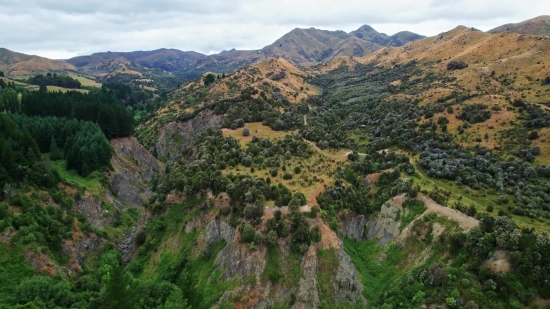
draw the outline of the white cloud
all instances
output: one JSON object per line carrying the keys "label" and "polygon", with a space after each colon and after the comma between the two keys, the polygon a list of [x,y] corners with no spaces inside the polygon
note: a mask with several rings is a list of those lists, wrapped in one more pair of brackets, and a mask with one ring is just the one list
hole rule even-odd
{"label": "white cloud", "polygon": [[434,35],[461,25],[487,30],[505,23],[522,21],[550,11],[550,1],[528,0],[519,1],[515,0],[458,0],[454,1],[442,0],[342,0],[338,1],[318,0],[282,0],[276,1],[254,0],[158,0],[154,1],[142,0],[79,1],[69,0],[28,0],[24,1],[0,0],[0,28],[6,29],[0,38],[0,46],[21,52],[41,55],[53,58],[63,58],[103,51],[119,51],[148,50],[160,48],[174,48],[210,53],[232,48],[243,49],[258,49],[271,43],[295,27],[314,27],[323,29],[352,31],[364,24],[369,24],[379,31],[390,35],[403,29],[426,35]]}

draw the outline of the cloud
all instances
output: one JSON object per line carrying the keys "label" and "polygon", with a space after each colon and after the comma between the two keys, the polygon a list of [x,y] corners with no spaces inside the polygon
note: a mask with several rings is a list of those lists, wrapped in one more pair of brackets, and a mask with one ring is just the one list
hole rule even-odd
{"label": "cloud", "polygon": [[0,0],[0,27],[5,30],[0,38],[0,46],[21,52],[56,58],[65,58],[102,51],[119,51],[148,50],[160,48],[174,48],[210,53],[232,48],[243,49],[258,49],[268,45],[295,27],[314,27],[323,29],[352,31],[363,24],[370,24],[378,31],[390,34],[403,30],[407,30],[426,35],[433,35],[451,29],[460,24],[485,30],[510,22],[518,22],[550,11],[550,1],[526,0],[520,2],[509,0],[457,0],[453,1],[441,0],[342,0],[338,1],[318,0],[282,0],[276,1],[254,0],[124,0],[91,0],[85,1],[63,0],[28,0],[24,1]]}

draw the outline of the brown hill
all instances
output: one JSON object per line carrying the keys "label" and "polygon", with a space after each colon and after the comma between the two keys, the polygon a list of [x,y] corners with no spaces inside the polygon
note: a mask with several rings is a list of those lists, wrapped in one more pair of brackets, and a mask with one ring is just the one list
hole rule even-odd
{"label": "brown hill", "polygon": [[4,48],[0,48],[0,70],[5,72],[6,77],[17,78],[25,78],[33,75],[44,74],[50,72],[59,72],[68,73],[77,71],[76,67],[62,60],[54,60],[42,57],[14,52]]}
{"label": "brown hill", "polygon": [[546,15],[547,16],[541,16],[528,20],[518,23],[513,23],[502,25],[487,32],[491,33],[497,33],[506,31],[518,33],[522,34],[543,35],[550,35],[550,16]]}
{"label": "brown hill", "polygon": [[124,58],[128,61],[144,67],[160,69],[171,72],[176,71],[189,66],[198,60],[207,56],[196,52],[187,52],[174,49],[157,49],[159,50],[147,51],[121,52],[110,52],[96,53],[89,56],[79,56],[66,61],[80,68],[93,68],[104,63],[120,58]]}

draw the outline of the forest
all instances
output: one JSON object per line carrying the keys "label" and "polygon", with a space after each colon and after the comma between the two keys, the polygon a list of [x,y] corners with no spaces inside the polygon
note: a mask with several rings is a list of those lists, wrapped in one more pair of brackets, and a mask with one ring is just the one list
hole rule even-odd
{"label": "forest", "polygon": [[29,77],[26,82],[33,85],[46,86],[55,86],[72,89],[80,89],[81,85],[80,81],[71,77],[67,75],[59,75],[56,73],[52,74],[48,72],[46,76],[40,74],[32,77]]}

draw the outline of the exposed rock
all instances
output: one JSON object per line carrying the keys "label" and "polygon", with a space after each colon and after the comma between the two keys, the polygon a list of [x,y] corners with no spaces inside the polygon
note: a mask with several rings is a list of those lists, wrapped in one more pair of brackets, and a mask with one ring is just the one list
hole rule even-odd
{"label": "exposed rock", "polygon": [[135,137],[130,137],[126,138],[116,139],[111,141],[116,153],[111,162],[116,171],[111,176],[111,191],[115,193],[120,201],[132,206],[142,206],[146,203],[151,191],[144,183],[152,180],[155,174],[163,170],[163,165],[140,144]]}
{"label": "exposed rock", "polygon": [[[235,235],[235,229],[224,221],[215,220],[210,222],[206,227],[204,232],[201,237],[206,243],[211,244],[215,244],[224,239],[228,244],[234,241]],[[186,229],[186,233],[188,233],[187,228]]]}
{"label": "exposed rock", "polygon": [[378,244],[385,244],[392,240],[397,238],[400,233],[399,229],[400,225],[399,216],[400,210],[398,207],[390,205],[389,203],[385,203],[378,214],[374,219],[367,222],[368,233],[367,234],[367,239],[371,240],[378,237],[379,241]]}
{"label": "exposed rock", "polygon": [[222,221],[213,221],[207,225],[203,234],[202,238],[206,243],[215,244],[223,239],[228,243],[218,254],[215,260],[215,264],[222,269],[222,280],[229,280],[236,277],[241,278],[251,275],[260,276],[263,272],[265,268],[265,250],[255,251],[251,251],[246,244],[241,244],[234,228]]}
{"label": "exposed rock", "polygon": [[121,260],[123,265],[127,265],[130,262],[138,248],[136,241],[136,236],[143,228],[146,224],[151,215],[149,211],[145,211],[142,215],[138,221],[137,225],[133,227],[127,232],[123,235],[123,239],[118,245],[118,250],[121,254]]}
{"label": "exposed rock", "polygon": [[56,264],[49,256],[43,253],[30,249],[24,255],[25,261],[33,267],[36,271],[36,275],[47,275],[54,278],[57,274],[61,274],[65,278],[69,278],[69,270]]}
{"label": "exposed rock", "polygon": [[113,225],[113,217],[109,215],[109,211],[107,209],[103,209],[103,201],[101,197],[93,196],[85,192],[80,199],[76,200],[73,206],[76,210],[84,215],[87,221],[91,225],[96,228],[101,229],[106,225]]}
{"label": "exposed rock", "polygon": [[132,227],[130,231],[129,231],[123,235],[123,240],[119,243],[118,248],[118,250],[121,254],[122,265],[127,265],[131,260],[134,252],[137,250],[135,241],[135,237],[137,228],[135,225],[134,227]]}
{"label": "exposed rock", "polygon": [[208,129],[220,129],[220,116],[214,115],[212,111],[203,111],[196,117],[184,122],[172,122],[161,128],[157,144],[155,145],[159,158],[166,157],[168,162],[170,162],[180,155],[185,148],[193,145],[195,138]]}
{"label": "exposed rock", "polygon": [[96,255],[105,246],[106,240],[94,234],[86,235],[79,238],[76,242],[65,240],[62,243],[62,251],[65,256],[69,256],[70,258],[68,265],[69,270],[77,275],[77,276],[81,274],[82,270],[81,266],[86,262],[86,258],[89,254]]}
{"label": "exposed rock", "polygon": [[354,303],[360,301],[365,308],[367,305],[367,300],[362,296],[363,287],[359,280],[359,275],[352,262],[351,259],[343,249],[339,249],[337,252],[337,256],[340,263],[339,264],[334,281],[335,295],[337,301],[340,302],[348,301]]}
{"label": "exposed rock", "polygon": [[293,308],[319,308],[319,298],[316,279],[317,275],[317,269],[318,265],[316,253],[316,249],[314,246],[310,246],[308,252],[303,256],[302,261],[301,268],[303,272],[303,275],[299,282],[299,286],[297,294],[297,301]]}
{"label": "exposed rock", "polygon": [[363,239],[365,235],[365,227],[367,223],[367,218],[363,215],[356,215],[349,218],[343,219],[343,228],[346,236],[355,240]]}

